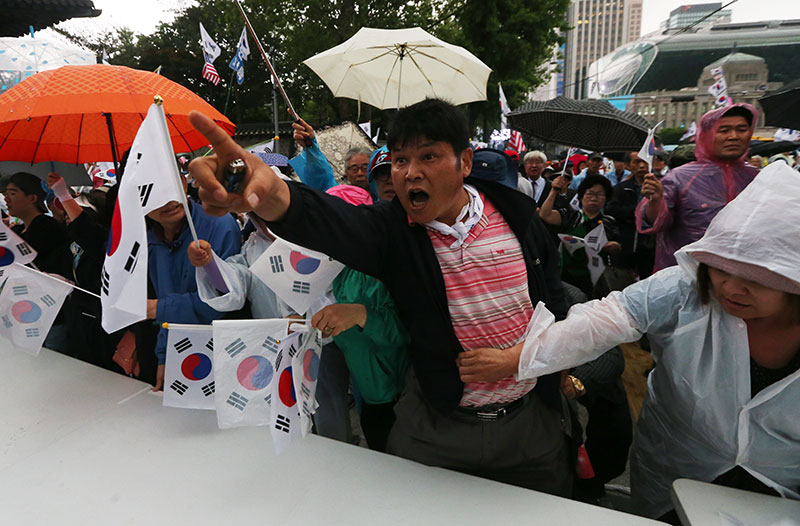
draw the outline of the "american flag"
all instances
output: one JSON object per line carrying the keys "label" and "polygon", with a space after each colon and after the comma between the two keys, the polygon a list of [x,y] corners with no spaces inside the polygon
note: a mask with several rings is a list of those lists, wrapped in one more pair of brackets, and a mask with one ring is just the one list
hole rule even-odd
{"label": "american flag", "polygon": [[215,67],[210,63],[206,62],[203,67],[202,73],[202,77],[210,81],[215,85],[218,85],[220,81],[220,77]]}
{"label": "american flag", "polygon": [[521,133],[515,130],[511,130],[510,134],[509,147],[514,149],[519,153],[523,152],[526,150]]}

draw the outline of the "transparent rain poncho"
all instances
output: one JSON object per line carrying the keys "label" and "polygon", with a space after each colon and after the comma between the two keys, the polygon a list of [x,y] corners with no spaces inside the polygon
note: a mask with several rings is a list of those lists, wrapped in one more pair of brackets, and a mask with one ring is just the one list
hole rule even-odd
{"label": "transparent rain poncho", "polygon": [[537,377],[588,362],[619,343],[634,341],[647,332],[656,366],[648,379],[648,394],[639,419],[631,456],[631,491],[638,512],[655,518],[671,509],[670,486],[677,477],[711,481],[738,465],[786,498],[800,498],[800,370],[751,397],[749,347],[745,322],[725,312],[715,298],[703,306],[694,286],[697,264],[691,254],[705,251],[730,260],[758,265],[800,284],[800,174],[780,162],[767,168],[735,199],[716,216],[703,237],[677,253],[679,266],[669,268],[604,299],[574,306],[564,321],[557,323],[540,302],[530,322],[519,365],[518,379]]}

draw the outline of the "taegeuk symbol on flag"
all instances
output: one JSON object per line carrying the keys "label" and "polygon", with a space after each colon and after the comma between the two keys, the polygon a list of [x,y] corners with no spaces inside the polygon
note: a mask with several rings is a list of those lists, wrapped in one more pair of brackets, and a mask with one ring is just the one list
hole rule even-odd
{"label": "taegeuk symbol on flag", "polygon": [[584,239],[577,237],[565,234],[556,234],[561,241],[564,247],[569,253],[569,254],[573,254],[577,250],[586,246]]}
{"label": "taegeuk symbol on flag", "polygon": [[213,322],[214,358],[214,374],[217,386],[215,403],[217,412],[218,427],[223,428],[269,425],[272,421],[271,404],[276,361],[281,342],[288,334],[288,319],[264,319],[262,320],[218,320]]}
{"label": "taegeuk symbol on flag", "polygon": [[317,405],[315,394],[319,373],[319,369],[322,350],[322,346],[319,330],[311,329],[301,333],[298,350],[292,358],[292,366],[294,386],[299,408],[301,434],[304,438],[311,429],[313,423],[312,416],[316,411]]}
{"label": "taegeuk symbol on flag", "polygon": [[10,228],[0,221],[0,268],[7,267],[14,263],[24,265],[33,262],[37,256],[37,252],[26,242]]}
{"label": "taegeuk symbol on flag", "polygon": [[260,279],[297,313],[304,314],[315,301],[324,294],[334,279],[343,268],[342,264],[321,253],[307,249],[278,238],[270,246],[250,267],[251,272]]}
{"label": "taegeuk symbol on flag", "polygon": [[213,352],[212,327],[199,325],[185,326],[169,324],[164,381],[163,406],[196,409],[215,409],[215,383],[213,369]]}
{"label": "taegeuk symbol on flag", "polygon": [[604,259],[599,253],[608,242],[604,227],[601,223],[586,235],[584,239],[586,245],[587,263],[590,273],[592,284],[595,285],[606,269]]}
{"label": "taegeuk symbol on flag", "polygon": [[10,341],[18,348],[29,354],[36,356],[40,351],[45,338],[51,327],[66,297],[73,288],[68,284],[55,279],[49,279],[26,267],[16,264],[13,268],[13,272],[9,273],[0,293],[0,335]]}

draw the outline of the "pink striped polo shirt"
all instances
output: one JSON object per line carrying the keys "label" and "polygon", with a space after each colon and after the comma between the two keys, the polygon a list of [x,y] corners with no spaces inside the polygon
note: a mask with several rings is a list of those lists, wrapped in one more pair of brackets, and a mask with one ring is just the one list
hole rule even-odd
{"label": "pink striped polo shirt", "polygon": [[[481,194],[484,204],[483,215],[470,231],[466,240],[460,247],[450,248],[454,238],[429,228],[426,229],[431,240],[443,274],[449,311],[456,336],[465,350],[482,347],[507,348],[520,341],[534,310],[528,292],[527,272],[520,243],[500,213]],[[534,388],[536,379],[517,382],[510,376],[495,382],[471,382],[466,384],[460,405],[473,407],[513,402]]]}

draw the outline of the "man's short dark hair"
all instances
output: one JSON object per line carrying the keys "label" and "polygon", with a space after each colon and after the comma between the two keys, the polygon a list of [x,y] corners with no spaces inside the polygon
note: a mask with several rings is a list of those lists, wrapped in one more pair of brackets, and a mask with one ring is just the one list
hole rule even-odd
{"label": "man's short dark hair", "polygon": [[429,98],[400,110],[396,114],[388,133],[387,140],[387,145],[390,151],[398,147],[414,144],[423,138],[433,141],[442,141],[451,145],[455,154],[458,155],[469,147],[469,131],[467,121],[462,110],[453,105],[442,100]]}
{"label": "man's short dark hair", "polygon": [[609,201],[613,194],[613,188],[610,181],[605,176],[598,174],[587,175],[578,187],[577,192],[578,197],[581,201],[587,190],[596,185],[599,184],[603,187],[607,202]]}
{"label": "man's short dark hair", "polygon": [[741,106],[735,106],[730,109],[723,114],[722,117],[732,117],[739,116],[745,118],[749,126],[752,126],[753,120],[753,116],[752,112]]}

